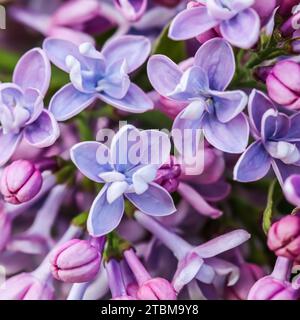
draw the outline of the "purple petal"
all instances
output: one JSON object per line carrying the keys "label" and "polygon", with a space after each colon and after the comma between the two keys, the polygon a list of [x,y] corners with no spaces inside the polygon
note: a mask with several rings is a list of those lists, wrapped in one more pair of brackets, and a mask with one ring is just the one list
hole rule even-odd
{"label": "purple petal", "polygon": [[268,172],[270,168],[271,163],[271,159],[264,147],[261,141],[257,141],[249,146],[240,158],[237,163],[234,169],[234,180],[242,182],[246,182],[255,181],[260,179],[264,177]]}
{"label": "purple petal", "polygon": [[199,193],[193,188],[186,184],[181,182],[178,187],[178,191],[181,196],[198,212],[202,215],[209,217],[213,219],[219,218],[222,214],[222,211],[218,209],[213,207],[204,200],[200,193]]}
{"label": "purple petal", "polygon": [[195,7],[188,9],[184,10],[175,17],[171,23],[169,31],[169,37],[174,40],[184,40],[192,38],[197,36],[207,31],[216,26],[217,26],[218,22],[208,14],[206,7]]}
{"label": "purple petal", "polygon": [[84,58],[83,57],[80,53],[78,47],[73,43],[69,41],[55,38],[46,38],[43,44],[43,48],[51,62],[59,68],[67,72],[69,72],[69,68],[66,63],[66,60],[67,56],[71,55],[72,56],[76,59],[81,62],[83,62]]}
{"label": "purple petal", "polygon": [[24,103],[29,110],[30,110],[30,118],[27,122],[26,124],[29,124],[33,122],[38,118],[42,111],[43,111],[44,107],[43,99],[44,97],[39,90],[31,88],[29,88],[25,90],[23,98],[24,99]]}
{"label": "purple petal", "polygon": [[216,256],[222,253],[237,247],[251,238],[250,234],[242,229],[240,229],[225,234],[211,240],[193,249],[193,251],[197,253],[200,257],[205,258],[211,258]]}
{"label": "purple petal", "polygon": [[261,130],[261,124],[262,118],[264,114],[267,110],[271,109],[275,110],[275,108],[273,104],[269,98],[262,92],[254,89],[249,96],[248,111],[251,125],[255,130],[256,135],[260,136]]}
{"label": "purple petal", "polygon": [[200,47],[195,56],[195,65],[199,66],[207,73],[209,80],[210,85],[210,89],[219,91],[223,91],[228,86],[232,79],[235,71],[235,60],[233,51],[231,47],[225,40],[220,38],[216,38],[208,41]]}
{"label": "purple petal", "polygon": [[248,141],[249,133],[249,126],[245,115],[242,113],[230,121],[224,124],[220,122],[212,115],[207,114],[202,121],[203,125],[204,134],[209,143],[219,150],[230,153],[241,153],[246,149]]}
{"label": "purple petal", "polygon": [[119,224],[122,218],[124,211],[124,198],[121,196],[111,203],[108,203],[107,198],[107,188],[105,185],[95,199],[91,207],[87,223],[87,228],[90,235],[99,237],[108,233],[114,230]]}
{"label": "purple petal", "polygon": [[41,148],[48,147],[54,144],[58,137],[60,133],[58,125],[52,114],[46,110],[43,110],[39,117],[38,117],[36,121],[29,125],[24,129],[24,137],[29,144],[35,147]]}
{"label": "purple petal", "polygon": [[113,169],[109,163],[110,156],[110,152],[108,148],[104,145],[98,142],[81,142],[72,147],[70,151],[70,155],[72,160],[79,170],[87,177],[95,182],[102,183],[103,181],[99,176],[101,173],[110,171]]}
{"label": "purple petal", "polygon": [[102,53],[107,60],[108,64],[110,65],[122,59],[126,59],[128,70],[128,74],[140,67],[146,60],[150,53],[151,49],[151,43],[146,37],[142,36],[126,35],[127,36],[122,36],[109,41],[105,44],[102,50]]}
{"label": "purple petal", "polygon": [[261,125],[261,136],[264,141],[271,138],[275,137],[275,134],[277,129],[277,125],[278,115],[279,115],[277,110],[270,109],[263,115]]}
{"label": "purple petal", "polygon": [[104,93],[98,94],[99,98],[105,102],[114,106],[119,109],[127,112],[138,113],[142,113],[149,110],[153,109],[153,103],[146,93],[135,84],[131,83],[126,95],[121,99],[116,99]]}
{"label": "purple petal", "polygon": [[296,142],[300,141],[300,125],[299,127],[300,119],[300,112],[298,112],[290,117],[290,127],[287,134],[284,138],[285,141],[291,141]]}
{"label": "purple petal", "polygon": [[247,102],[247,95],[242,91],[236,90],[238,91],[233,91],[221,92],[211,91],[213,98],[214,107],[215,107],[216,116],[221,123],[226,123],[234,119],[237,115],[241,113],[246,106]]}
{"label": "purple petal", "polygon": [[125,18],[129,21],[134,22],[140,19],[143,15],[147,7],[148,1],[149,0],[114,0],[114,3],[118,10],[121,11]]}
{"label": "purple petal", "polygon": [[0,166],[2,166],[10,159],[17,147],[21,140],[23,136],[23,134],[3,134],[1,129],[0,132],[0,143],[1,147],[0,160]]}
{"label": "purple petal", "polygon": [[276,175],[278,180],[282,187],[283,187],[284,184],[287,178],[289,178],[291,175],[298,174],[296,175],[300,174],[300,166],[299,166],[288,164],[283,163],[281,160],[273,159],[272,160],[272,167]]}
{"label": "purple petal", "polygon": [[183,74],[179,68],[172,60],[167,57],[163,55],[153,55],[148,62],[147,69],[148,77],[154,89],[160,94],[165,97],[175,90],[176,87],[179,83]]}
{"label": "purple petal", "polygon": [[93,103],[96,100],[97,96],[93,94],[89,94],[83,93],[74,88],[73,84],[67,84],[58,91],[52,98],[50,102],[49,109],[54,116],[57,121],[64,121],[69,119],[76,115]]}
{"label": "purple petal", "polygon": [[223,37],[229,42],[233,45],[244,49],[248,49],[252,47],[257,42],[259,38],[260,28],[260,19],[257,13],[252,9],[247,9],[240,12],[231,19],[224,21],[220,24],[220,31]]}
{"label": "purple petal", "polygon": [[139,164],[140,164],[140,157],[139,153],[142,145],[142,141],[140,133],[138,129],[131,125],[126,125],[121,128],[114,136],[112,140],[110,149],[111,151],[111,161],[114,166],[118,172],[124,172],[128,171],[132,168]]}
{"label": "purple petal", "polygon": [[176,292],[180,292],[184,286],[191,282],[196,276],[204,262],[202,258],[201,258],[195,253],[190,253],[192,254],[187,254],[183,259],[179,261],[176,272],[172,281],[173,286],[176,291]]}
{"label": "purple petal", "polygon": [[300,187],[300,176],[299,174],[295,174],[290,176],[285,180],[283,190],[286,198],[289,202],[295,206],[299,207],[300,205],[300,191],[299,193]]}
{"label": "purple petal", "polygon": [[163,188],[157,184],[151,183],[148,189],[143,194],[139,195],[132,193],[126,193],[125,196],[141,211],[146,214],[153,216],[164,216],[172,214],[176,211],[173,200],[169,193]]}
{"label": "purple petal", "polygon": [[50,67],[50,63],[44,51],[38,48],[34,48],[23,55],[20,59],[15,68],[13,75],[13,82],[21,87],[24,91],[29,88],[38,89],[42,95],[45,95],[48,89],[50,82],[51,71]]}

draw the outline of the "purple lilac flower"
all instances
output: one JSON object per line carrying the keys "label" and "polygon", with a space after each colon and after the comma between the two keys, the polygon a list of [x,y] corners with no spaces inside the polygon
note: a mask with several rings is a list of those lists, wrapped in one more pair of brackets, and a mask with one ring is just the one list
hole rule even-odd
{"label": "purple lilac flower", "polygon": [[52,114],[44,108],[43,99],[49,86],[50,80],[50,64],[44,52],[38,48],[34,48],[22,56],[14,70],[12,83],[1,83],[0,86],[0,122],[1,126],[0,133],[0,143],[2,150],[0,154],[0,166],[4,165],[12,156],[22,139],[31,145],[38,148],[42,148],[50,146],[55,142],[59,135],[59,128]]}
{"label": "purple lilac flower", "polygon": [[69,73],[70,77],[71,83],[66,85],[61,89],[52,97],[49,108],[58,121],[64,121],[76,115],[89,106],[95,101],[99,99],[124,111],[140,113],[152,109],[153,105],[150,99],[139,87],[131,82],[128,74],[132,72],[142,65],[150,53],[151,45],[147,38],[140,36],[124,36],[117,39],[107,42],[100,52],[95,49],[91,43],[84,43],[78,46],[70,42],[63,40],[51,38],[46,39],[43,46],[49,58],[56,66]]}
{"label": "purple lilac flower", "polygon": [[142,17],[145,12],[146,8],[147,8],[148,0],[113,0],[116,8],[117,8],[127,20],[133,22],[137,21]]}
{"label": "purple lilac flower", "polygon": [[[103,144],[96,142],[83,142],[76,145],[71,149],[71,156],[72,160],[81,172],[86,176],[95,182],[105,184],[94,201],[91,208],[87,224],[89,233],[94,236],[101,236],[115,229],[119,224],[123,215],[124,209],[124,196],[138,208],[147,214],[157,216],[169,215],[175,211],[175,209],[172,198],[166,190],[153,182],[156,176],[158,167],[165,162],[169,155],[170,149],[170,143],[166,134],[155,130],[147,130],[140,132],[133,126],[127,125],[120,129],[119,131],[113,138],[110,149]],[[149,155],[153,155],[156,159],[154,165],[149,162]],[[132,154],[138,150],[140,151],[140,155],[134,160]],[[164,142],[159,147],[157,143],[160,139]]]}
{"label": "purple lilac flower", "polygon": [[215,0],[203,1],[197,0],[200,4],[199,6],[186,9],[181,12],[175,17],[170,26],[169,37],[175,40],[184,40],[193,38],[206,32],[215,27],[219,27],[221,36],[233,45],[245,49],[250,48],[259,40],[260,22],[260,18],[256,11],[250,7],[254,4],[255,0]]}
{"label": "purple lilac flower", "polygon": [[[180,139],[174,139],[175,146],[181,153],[183,145],[191,145],[195,139],[198,130],[202,129],[205,137],[212,146],[225,152],[234,153],[240,153],[244,151],[248,143],[249,127],[246,117],[242,112],[247,103],[247,95],[242,91],[224,91],[231,81],[235,71],[235,62],[233,52],[230,46],[225,40],[218,38],[207,42],[197,51],[193,66],[182,72],[176,64],[167,57],[162,55],[155,55],[150,58],[148,64],[148,76],[152,85],[161,95],[176,101],[189,103],[187,107],[177,116],[173,125],[173,129],[180,130],[183,141]],[[193,132],[188,136],[184,134],[184,130]]]}
{"label": "purple lilac flower", "polygon": [[255,138],[255,142],[251,144],[238,161],[234,169],[234,179],[241,182],[247,182],[259,180],[267,174],[271,165],[279,181],[282,185],[290,175],[300,172],[300,152],[299,147],[300,135],[298,122],[299,120],[299,113],[289,116],[279,112],[271,101],[266,95],[259,91],[253,90],[250,96],[248,108],[253,137]]}

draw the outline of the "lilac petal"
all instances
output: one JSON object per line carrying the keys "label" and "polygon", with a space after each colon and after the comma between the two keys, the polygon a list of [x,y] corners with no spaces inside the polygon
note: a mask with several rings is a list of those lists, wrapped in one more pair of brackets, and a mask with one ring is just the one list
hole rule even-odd
{"label": "lilac petal", "polygon": [[210,258],[205,260],[206,264],[213,268],[218,276],[226,277],[227,282],[227,286],[232,286],[238,281],[240,274],[239,269],[240,268],[235,265],[229,262],[222,259],[216,258]]}
{"label": "lilac petal", "polygon": [[90,179],[96,182],[100,183],[104,182],[102,178],[100,178],[100,174],[105,172],[112,171],[112,167],[109,163],[110,157],[110,151],[105,145],[98,142],[81,142],[72,147],[70,151],[70,155],[72,160],[79,170],[86,176]]}
{"label": "lilac petal", "polygon": [[218,181],[210,184],[206,184],[196,185],[195,188],[203,197],[205,200],[215,202],[220,201],[224,199],[230,194],[231,188],[230,184],[224,181]]}
{"label": "lilac petal", "polygon": [[207,114],[202,121],[203,125],[204,135],[208,142],[216,148],[222,151],[230,153],[241,153],[246,149],[248,141],[249,135],[249,126],[246,118],[244,114],[240,113],[239,115],[230,121],[224,124],[220,122],[212,115]]}
{"label": "lilac petal", "polygon": [[223,37],[229,42],[233,45],[244,49],[248,49],[252,47],[259,39],[260,27],[260,19],[258,15],[254,10],[250,8],[240,12],[231,19],[226,21],[223,21],[220,25],[220,31]]}
{"label": "lilac petal", "polygon": [[146,60],[150,53],[151,49],[151,44],[147,37],[142,36],[126,35],[127,36],[122,36],[109,41],[105,44],[102,50],[102,53],[107,60],[109,64],[113,64],[121,59],[126,59],[128,70],[128,74],[140,67]]}
{"label": "lilac petal", "polygon": [[123,196],[121,196],[111,203],[108,203],[107,198],[107,186],[104,186],[98,195],[95,199],[91,207],[87,223],[87,227],[88,231],[92,236],[97,237],[104,235],[114,230],[119,224],[122,218],[124,211],[124,200]]}
{"label": "lilac petal", "polygon": [[175,17],[171,23],[169,31],[169,37],[174,40],[184,40],[192,38],[197,36],[207,31],[216,26],[217,26],[218,22],[208,14],[206,7],[195,7],[188,9],[184,10]]}
{"label": "lilac petal", "polygon": [[253,89],[249,97],[248,110],[251,125],[256,132],[257,133],[255,134],[260,136],[261,130],[261,124],[262,118],[265,112],[271,109],[275,110],[274,104],[271,101],[263,92]]}
{"label": "lilac petal", "polygon": [[292,175],[296,174],[300,174],[300,167],[295,165],[287,164],[283,163],[281,160],[273,159],[272,160],[272,167],[275,173],[278,180],[282,187],[283,187],[284,184],[287,178],[288,178]]}
{"label": "lilac petal", "polygon": [[159,168],[162,164],[166,163],[169,158],[171,149],[171,143],[169,138],[167,134],[163,132],[156,130],[144,130],[140,132],[141,138],[143,142],[141,152],[141,157],[140,162],[143,164],[149,164],[154,165]]}
{"label": "lilac petal", "polygon": [[202,215],[209,217],[213,219],[219,218],[223,213],[218,209],[213,207],[205,201],[201,194],[196,191],[197,190],[188,185],[184,183],[180,182],[178,187],[178,191],[181,196],[198,212]]}
{"label": "lilac petal", "polygon": [[276,129],[274,135],[276,138],[277,139],[282,139],[287,136],[290,132],[291,122],[290,117],[285,114],[281,113],[279,113],[276,120]]}
{"label": "lilac petal", "polygon": [[111,162],[114,166],[118,172],[125,172],[140,164],[140,155],[139,153],[142,145],[142,141],[140,133],[138,129],[131,125],[126,125],[121,128],[114,136],[112,140],[110,149],[111,151]]}
{"label": "lilac petal", "polygon": [[89,94],[83,93],[74,88],[73,84],[67,84],[58,91],[52,98],[49,106],[49,110],[54,116],[57,121],[64,121],[69,119],[76,115],[93,103],[96,100],[97,96],[93,94]]}
{"label": "lilac petal", "polygon": [[132,193],[126,193],[125,196],[141,211],[146,214],[153,216],[164,216],[172,214],[176,211],[173,200],[169,193],[163,188],[155,183],[150,183],[148,189],[143,194],[139,195]]}
{"label": "lilac petal", "polygon": [[213,98],[214,107],[215,107],[216,116],[221,123],[226,123],[234,119],[237,115],[241,113],[246,106],[247,102],[247,95],[243,91],[237,90],[235,91],[231,91],[221,92],[211,91]]}
{"label": "lilac petal", "polygon": [[42,95],[45,95],[48,89],[50,82],[51,71],[50,67],[50,63],[44,51],[38,48],[34,48],[23,55],[17,64],[14,71],[13,76],[13,82],[21,87],[24,91],[29,88],[38,89]]}
{"label": "lilac petal", "polygon": [[58,138],[60,133],[58,125],[52,114],[46,110],[43,110],[39,117],[38,117],[36,121],[29,125],[24,129],[24,137],[29,144],[35,147],[41,148],[48,147],[54,144]]}
{"label": "lilac petal", "polygon": [[0,130],[0,140],[1,150],[2,150],[0,154],[0,166],[2,166],[10,159],[17,147],[21,140],[23,136],[23,134],[22,133],[16,134],[8,133],[10,134],[3,134],[2,130]]}
{"label": "lilac petal", "polygon": [[36,120],[44,109],[44,105],[43,100],[44,97],[39,90],[31,88],[29,88],[25,90],[23,97],[26,108],[30,110],[30,119],[25,123],[27,124],[25,125],[30,124]]}
{"label": "lilac petal", "polygon": [[228,86],[232,79],[234,75],[235,69],[235,60],[233,51],[230,45],[225,40],[220,38],[216,38],[208,41],[200,47],[195,56],[195,65],[199,66],[207,73],[209,80],[210,85],[210,89],[218,91],[222,91]]}
{"label": "lilac petal", "polygon": [[227,233],[205,243],[193,249],[193,251],[203,258],[211,258],[216,256],[222,253],[237,247],[245,242],[251,238],[250,234],[242,229],[240,229]]}
{"label": "lilac petal", "polygon": [[200,258],[197,254],[192,252],[192,253],[186,255],[183,259],[179,261],[176,272],[173,278],[172,282],[173,286],[176,291],[176,292],[180,292],[184,286],[191,282],[196,276],[204,262],[202,258]]}
{"label": "lilac petal", "polygon": [[79,51],[78,46],[73,43],[69,41],[55,38],[46,38],[43,44],[43,48],[51,62],[59,68],[65,71],[65,72],[69,72],[69,68],[66,63],[66,60],[67,56],[71,56],[75,58],[77,60],[82,63],[84,63],[84,58]]}
{"label": "lilac petal", "polygon": [[249,146],[240,158],[235,166],[234,171],[234,180],[242,182],[246,182],[255,181],[260,179],[264,177],[268,172],[270,168],[271,163],[271,159],[264,147],[261,141],[257,141]]}
{"label": "lilac petal", "polygon": [[[191,105],[190,105],[180,113],[176,118],[173,124],[172,131],[172,135],[175,147],[179,153],[185,156],[195,156],[199,150],[200,145],[199,142],[202,133],[201,126],[201,119],[202,113],[194,114],[196,119],[189,119],[189,117],[186,118],[187,111]],[[199,100],[199,111],[202,107],[204,112],[204,106]],[[192,103],[195,104],[196,102]]]}
{"label": "lilac petal", "polygon": [[118,10],[121,11],[125,18],[129,21],[134,22],[140,19],[144,13],[147,7],[148,0],[114,0],[114,3]]}
{"label": "lilac petal", "polygon": [[283,190],[286,198],[289,202],[295,206],[299,207],[300,205],[300,192],[299,194],[300,186],[300,175],[298,174],[294,174],[290,176],[285,180]]}
{"label": "lilac petal", "polygon": [[183,74],[179,68],[172,60],[167,57],[163,55],[153,55],[148,62],[147,69],[148,77],[154,89],[160,94],[165,97],[175,90],[176,86],[180,83],[181,78]]}
{"label": "lilac petal", "polygon": [[176,87],[175,90],[169,93],[168,98],[175,100],[181,101],[185,101],[190,99],[199,97],[199,93],[203,92],[208,92],[209,84],[208,78],[206,73],[201,68],[197,66],[193,66],[184,72],[181,78],[179,83]]}
{"label": "lilac petal", "polygon": [[284,136],[284,141],[292,142],[296,142],[300,141],[300,125],[299,127],[300,119],[300,112],[298,112],[290,117],[290,127],[288,131],[287,135]]}
{"label": "lilac petal", "polygon": [[223,5],[222,2],[222,0],[221,1],[217,0],[210,0],[206,2],[207,9],[210,15],[214,17],[216,19],[222,20],[226,20],[230,19],[236,14],[236,10],[233,9],[232,5],[234,2],[234,0],[227,2]]}
{"label": "lilac petal", "polygon": [[153,103],[146,93],[135,84],[131,83],[127,92],[125,96],[121,99],[116,99],[104,93],[98,94],[99,98],[105,102],[114,106],[119,109],[127,112],[138,113],[142,113],[149,110],[153,109]]}
{"label": "lilac petal", "polygon": [[275,137],[275,135],[277,128],[277,123],[278,115],[279,115],[277,110],[269,109],[271,110],[266,111],[262,118],[261,127],[261,136],[264,141],[271,138]]}

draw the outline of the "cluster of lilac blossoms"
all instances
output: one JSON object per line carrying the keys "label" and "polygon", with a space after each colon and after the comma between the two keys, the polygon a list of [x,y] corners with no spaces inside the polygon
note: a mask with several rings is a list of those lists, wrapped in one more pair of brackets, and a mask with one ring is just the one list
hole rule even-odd
{"label": "cluster of lilac blossoms", "polygon": [[291,0],[121,0],[57,0],[41,6],[34,0],[7,4],[8,21],[12,26],[24,29],[21,40],[10,28],[1,35],[0,70],[0,266],[7,278],[0,285],[0,300],[177,300],[300,300],[299,268],[300,258],[300,118],[299,1]]}

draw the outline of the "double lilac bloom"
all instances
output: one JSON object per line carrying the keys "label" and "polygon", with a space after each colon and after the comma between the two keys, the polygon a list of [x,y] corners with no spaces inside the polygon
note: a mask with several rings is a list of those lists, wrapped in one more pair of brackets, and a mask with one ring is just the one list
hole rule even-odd
{"label": "double lilac bloom", "polygon": [[89,106],[95,101],[99,99],[124,111],[136,113],[141,113],[153,108],[152,100],[137,86],[131,82],[128,74],[134,71],[144,63],[150,53],[151,47],[151,43],[146,37],[140,36],[123,36],[116,39],[112,40],[105,44],[101,52],[97,51],[91,43],[84,43],[78,46],[68,41],[51,38],[46,39],[44,43],[44,48],[50,60],[59,68],[69,73],[71,82],[59,90],[51,99],[49,108],[58,121],[64,121],[76,115]]}
{"label": "double lilac bloom", "polygon": [[22,139],[31,145],[40,148],[47,147],[53,144],[59,136],[59,128],[52,114],[44,109],[43,99],[49,86],[51,73],[50,64],[44,52],[38,48],[34,48],[21,57],[14,70],[12,83],[0,83],[0,143],[1,147],[0,160],[0,166],[4,165],[11,157]]}
{"label": "double lilac bloom", "polygon": [[252,134],[256,141],[252,143],[240,158],[234,169],[234,177],[236,181],[245,182],[255,181],[264,177],[272,166],[275,173],[280,183],[283,184],[287,178],[293,174],[300,173],[300,130],[299,126],[300,112],[291,116],[278,112],[269,98],[261,92],[253,90],[249,99],[249,116],[252,129]]}
{"label": "double lilac bloom", "polygon": [[184,40],[198,36],[208,31],[213,28],[218,27],[222,37],[235,46],[246,49],[250,48],[259,40],[260,26],[260,18],[256,11],[250,7],[254,4],[255,0],[196,0],[199,2],[199,6],[193,7],[186,9],[177,15],[172,22],[169,31],[169,37],[175,40]]}
{"label": "double lilac bloom", "polygon": [[94,236],[98,236],[106,234],[115,229],[119,224],[123,215],[124,209],[124,196],[140,210],[147,214],[155,216],[162,216],[172,214],[175,210],[172,198],[166,190],[154,182],[158,168],[168,159],[171,145],[168,136],[164,133],[153,130],[146,130],[141,132],[130,124],[120,129],[118,133],[113,137],[110,149],[106,146],[98,142],[83,142],[76,145],[71,149],[71,158],[80,171],[86,176],[97,183],[105,184],[94,201],[90,210],[87,225],[89,233]]}
{"label": "double lilac bloom", "polygon": [[[249,127],[246,117],[242,112],[247,103],[247,95],[242,91],[237,90],[233,91],[224,91],[231,81],[235,71],[235,62],[233,52],[231,46],[223,39],[217,38],[206,42],[196,53],[193,65],[184,72],[172,61],[168,57],[161,55],[155,55],[150,58],[148,64],[148,76],[152,85],[158,93],[165,97],[176,101],[188,103],[188,105],[176,118],[172,128],[181,131],[181,139],[174,138],[174,142],[179,152],[184,146],[188,146],[194,143],[200,129],[203,129],[204,135],[208,142],[216,148],[225,152],[232,153],[240,153],[244,151],[248,143]],[[185,135],[185,131],[190,133]]]}

